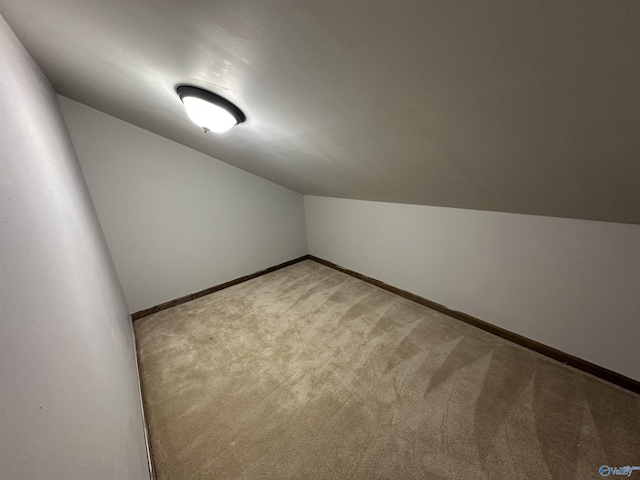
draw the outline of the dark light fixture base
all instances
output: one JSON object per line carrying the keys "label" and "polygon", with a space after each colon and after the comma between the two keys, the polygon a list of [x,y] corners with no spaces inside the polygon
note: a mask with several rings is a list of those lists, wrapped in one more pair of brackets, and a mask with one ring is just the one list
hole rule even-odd
{"label": "dark light fixture base", "polygon": [[[177,85],[176,91],[181,100],[185,97],[195,97],[216,105],[228,111],[236,119],[237,125],[246,121],[246,117],[240,108],[228,100],[219,95],[204,89],[190,85]],[[204,129],[207,134],[208,130]]]}

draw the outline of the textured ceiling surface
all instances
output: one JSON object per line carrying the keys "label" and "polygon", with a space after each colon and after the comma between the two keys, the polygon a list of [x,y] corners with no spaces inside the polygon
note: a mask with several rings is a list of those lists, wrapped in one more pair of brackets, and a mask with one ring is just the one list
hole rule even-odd
{"label": "textured ceiling surface", "polygon": [[[96,0],[83,2],[56,0],[0,0],[0,11],[61,94],[305,194],[636,223],[640,223],[640,2],[616,0],[586,1],[373,1],[278,1]],[[205,134],[189,121],[173,88],[180,83],[191,83],[228,97],[245,111],[248,121],[223,135]]]}

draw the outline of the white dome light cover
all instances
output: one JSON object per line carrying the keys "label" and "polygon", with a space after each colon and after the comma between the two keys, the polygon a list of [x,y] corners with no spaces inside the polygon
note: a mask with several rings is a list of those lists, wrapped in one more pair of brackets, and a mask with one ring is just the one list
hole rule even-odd
{"label": "white dome light cover", "polygon": [[206,90],[197,87],[186,85],[179,85],[176,90],[184,105],[190,119],[196,124],[205,130],[205,132],[211,131],[221,133],[246,120],[246,116],[237,106],[220,96]]}

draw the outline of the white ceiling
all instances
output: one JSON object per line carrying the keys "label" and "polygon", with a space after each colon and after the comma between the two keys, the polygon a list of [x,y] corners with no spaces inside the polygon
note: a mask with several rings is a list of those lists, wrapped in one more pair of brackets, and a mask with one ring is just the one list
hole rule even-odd
{"label": "white ceiling", "polygon": [[[640,223],[640,2],[631,0],[539,1],[419,1],[342,0],[254,1],[0,0],[0,10],[59,93],[305,194],[636,223]],[[248,122],[223,135],[205,134],[188,120],[173,87],[188,82],[226,96],[246,111]]]}

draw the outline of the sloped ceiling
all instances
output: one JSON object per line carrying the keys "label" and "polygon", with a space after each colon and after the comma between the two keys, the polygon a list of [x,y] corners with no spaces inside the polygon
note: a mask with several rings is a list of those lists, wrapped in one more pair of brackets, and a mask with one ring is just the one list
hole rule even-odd
{"label": "sloped ceiling", "polygon": [[[305,194],[635,223],[640,223],[640,2],[628,0],[570,1],[441,1],[317,0],[277,1],[95,0],[86,2],[54,0],[0,0],[0,11],[61,94]],[[245,110],[249,121],[224,135],[205,134],[189,121],[173,88],[180,83],[191,83],[226,96]]]}

